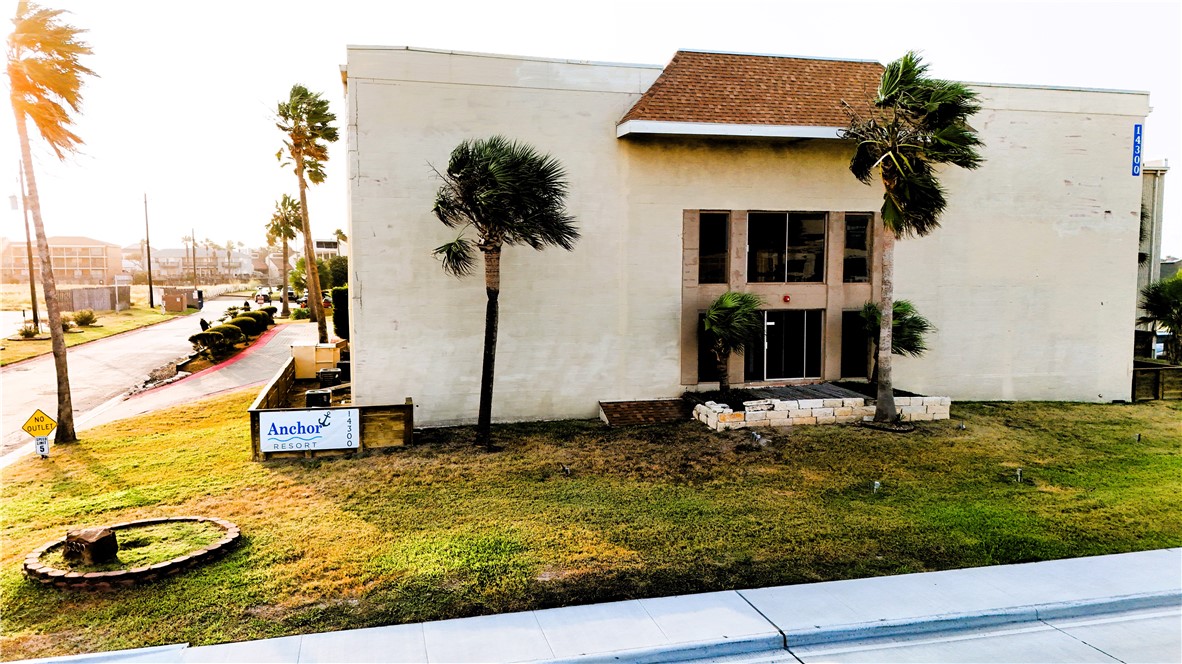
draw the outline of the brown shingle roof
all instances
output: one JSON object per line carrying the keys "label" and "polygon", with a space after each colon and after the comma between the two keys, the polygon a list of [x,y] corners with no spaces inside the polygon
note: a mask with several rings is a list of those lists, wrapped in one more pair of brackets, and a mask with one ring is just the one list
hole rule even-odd
{"label": "brown shingle roof", "polygon": [[677,122],[816,127],[844,127],[849,123],[841,103],[842,99],[860,111],[876,92],[883,67],[875,62],[687,51],[678,51],[659,77],[619,123],[635,120]]}

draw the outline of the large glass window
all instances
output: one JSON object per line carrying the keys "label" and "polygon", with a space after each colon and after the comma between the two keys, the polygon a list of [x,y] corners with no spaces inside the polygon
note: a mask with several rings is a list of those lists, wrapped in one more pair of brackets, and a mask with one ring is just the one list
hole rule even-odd
{"label": "large glass window", "polygon": [[845,224],[845,243],[843,269],[843,282],[848,283],[867,283],[870,279],[869,253],[870,239],[869,234],[872,215],[868,214],[847,214]]}
{"label": "large glass window", "polygon": [[749,282],[784,282],[784,252],[786,244],[786,225],[787,215],[782,213],[750,212],[748,216],[748,263],[747,270]]}
{"label": "large glass window", "polygon": [[796,213],[754,212],[749,214],[748,237],[748,282],[824,282],[825,232],[827,215],[823,213]]}
{"label": "large glass window", "polygon": [[729,226],[729,214],[724,212],[702,212],[699,217],[699,283],[727,283],[727,265]]}

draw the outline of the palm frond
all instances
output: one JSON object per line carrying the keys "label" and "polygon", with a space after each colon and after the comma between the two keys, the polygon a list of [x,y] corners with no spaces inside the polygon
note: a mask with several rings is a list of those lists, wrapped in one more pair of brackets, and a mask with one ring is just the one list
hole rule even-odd
{"label": "palm frond", "polygon": [[10,96],[18,121],[30,120],[46,142],[61,160],[67,153],[76,151],[82,140],[68,128],[74,123],[71,111],[77,113],[81,109],[83,77],[98,75],[80,62],[82,57],[91,54],[90,46],[78,38],[84,31],[60,21],[63,10],[50,10],[22,0],[18,2],[13,31],[8,38],[7,69],[10,86]]}
{"label": "palm frond", "polygon": [[441,260],[445,272],[456,277],[468,276],[474,272],[476,263],[473,244],[465,238],[459,237],[453,241],[440,246],[433,250],[433,254]]}
{"label": "palm frond", "polygon": [[714,300],[703,315],[702,331],[710,335],[715,350],[727,354],[732,353],[741,354],[748,342],[757,338],[762,332],[762,318],[759,312],[764,303],[758,295],[735,291],[727,291]]}
{"label": "palm frond", "polygon": [[563,167],[554,157],[540,154],[530,146],[498,135],[487,139],[463,141],[453,150],[446,171],[436,173],[442,181],[432,211],[441,222],[453,228],[472,224],[479,236],[477,242],[482,249],[511,245],[527,245],[539,250],[551,245],[571,250],[579,237],[574,218],[566,211],[564,201],[568,190]]}

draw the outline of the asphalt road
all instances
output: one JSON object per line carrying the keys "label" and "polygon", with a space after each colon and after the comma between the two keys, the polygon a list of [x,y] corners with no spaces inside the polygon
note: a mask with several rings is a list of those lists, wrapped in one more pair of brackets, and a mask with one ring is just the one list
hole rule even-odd
{"label": "asphalt road", "polygon": [[[70,348],[67,357],[74,414],[76,423],[91,410],[147,380],[149,372],[190,353],[192,349],[187,337],[200,331],[198,320],[203,317],[211,321],[220,317],[229,306],[242,304],[242,298],[225,297],[207,300],[202,311],[166,322]],[[52,356],[49,354],[0,368],[0,385],[2,389],[3,416],[0,455],[31,441],[21,427],[30,415],[38,408],[56,419],[57,411],[56,376]]]}

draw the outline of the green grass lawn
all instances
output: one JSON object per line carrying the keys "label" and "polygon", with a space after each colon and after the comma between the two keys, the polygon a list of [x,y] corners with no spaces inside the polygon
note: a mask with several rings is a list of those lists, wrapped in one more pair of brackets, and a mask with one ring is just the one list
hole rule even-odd
{"label": "green grass lawn", "polygon": [[[469,428],[429,431],[411,448],[360,458],[252,463],[245,410],[254,394],[241,393],[88,431],[80,444],[54,448],[50,460],[26,459],[5,471],[2,495],[3,552],[0,558],[1,650],[8,659],[186,642],[201,644],[622,599],[1132,551],[1182,545],[1182,402],[1105,405],[1042,403],[954,405],[952,421],[923,424],[912,434],[878,432],[857,427],[798,427],[790,432],[762,430],[767,446],[758,446],[746,431],[711,432],[696,422],[612,430],[593,420],[504,426],[493,430],[504,451],[488,454],[473,446]],[[19,565],[26,552],[76,526],[189,514],[225,517],[242,527],[243,545],[220,561],[145,587],[106,592],[65,592],[24,579]]]}
{"label": "green grass lawn", "polygon": [[[144,307],[133,307],[127,310],[118,312],[98,312],[97,325],[88,327],[74,327],[65,336],[67,348],[168,320],[184,314],[180,313],[166,313]],[[50,339],[28,341],[5,338],[0,344],[4,346],[0,353],[0,366],[37,356],[47,354],[52,351]],[[42,336],[48,336],[48,331],[42,326]],[[19,337],[13,333],[11,337]]]}

